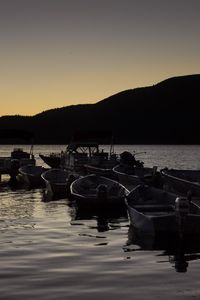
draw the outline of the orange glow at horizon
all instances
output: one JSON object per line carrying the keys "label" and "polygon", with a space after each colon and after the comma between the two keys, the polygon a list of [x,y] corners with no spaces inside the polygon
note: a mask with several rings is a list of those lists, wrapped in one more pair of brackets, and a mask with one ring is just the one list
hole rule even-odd
{"label": "orange glow at horizon", "polygon": [[153,0],[149,3],[145,3],[126,0],[120,2],[103,0],[95,3],[91,0],[61,1],[48,1],[19,0],[15,2],[8,0],[2,2],[0,13],[0,32],[1,36],[0,67],[0,116],[7,115],[34,115],[46,110],[71,105],[91,103],[95,103],[121,91],[153,85],[170,77],[200,73],[200,43],[199,34],[200,20],[199,16],[200,2],[195,0],[192,4],[181,2],[181,12],[179,8],[181,0],[174,0],[172,6],[168,3],[161,3],[157,0]]}

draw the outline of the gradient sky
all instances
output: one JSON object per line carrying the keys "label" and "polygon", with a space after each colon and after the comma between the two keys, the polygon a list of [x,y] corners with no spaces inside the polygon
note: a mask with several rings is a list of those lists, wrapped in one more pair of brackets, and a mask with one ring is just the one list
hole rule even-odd
{"label": "gradient sky", "polygon": [[47,109],[82,103],[94,103],[123,90],[155,84],[169,77],[200,73],[200,0],[59,0],[0,0],[0,115],[33,115]]}

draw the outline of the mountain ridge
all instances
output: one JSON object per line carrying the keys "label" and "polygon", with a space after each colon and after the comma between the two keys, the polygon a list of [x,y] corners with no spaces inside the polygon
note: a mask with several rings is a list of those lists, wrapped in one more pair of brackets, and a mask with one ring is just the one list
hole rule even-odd
{"label": "mountain ridge", "polygon": [[48,144],[67,144],[73,132],[81,129],[85,131],[90,130],[107,130],[112,131],[115,138],[115,143],[146,144],[200,144],[199,130],[200,130],[198,111],[200,92],[200,74],[194,74],[168,78],[154,85],[145,87],[140,87],[119,92],[93,104],[82,104],[66,106],[60,108],[56,108],[41,112],[33,116],[4,116],[0,117],[0,129],[10,128],[23,129],[28,129],[34,133],[35,137],[35,143]]}

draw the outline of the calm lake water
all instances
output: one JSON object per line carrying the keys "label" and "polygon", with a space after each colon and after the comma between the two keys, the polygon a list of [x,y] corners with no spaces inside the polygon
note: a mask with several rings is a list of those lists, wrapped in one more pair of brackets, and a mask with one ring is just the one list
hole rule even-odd
{"label": "calm lake water", "polygon": [[[0,299],[49,299],[96,299],[146,299],[195,299],[200,297],[200,264],[198,250],[185,256],[188,261],[187,272],[181,273],[176,271],[173,253],[167,255],[164,250],[144,250],[138,245],[129,243],[132,232],[129,227],[129,223],[126,212],[121,212],[102,215],[78,211],[65,199],[48,202],[43,201],[43,189],[24,190],[26,189],[12,190],[6,183],[7,178],[3,178],[0,188],[0,228],[1,232],[0,245]],[[129,145],[125,146],[115,146],[116,153],[120,153],[125,150],[138,153],[137,158],[143,160],[146,166],[152,166],[187,169],[200,169],[200,146],[174,146]],[[35,145],[34,150],[38,165],[44,165],[37,154],[64,150],[65,146]],[[9,156],[14,146],[0,145],[0,156]],[[28,146],[23,146],[24,150],[29,150]]]}

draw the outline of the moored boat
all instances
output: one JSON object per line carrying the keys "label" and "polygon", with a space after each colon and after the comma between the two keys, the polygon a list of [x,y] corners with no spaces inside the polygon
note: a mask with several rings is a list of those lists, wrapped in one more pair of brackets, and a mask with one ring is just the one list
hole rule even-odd
{"label": "moored boat", "polygon": [[61,153],[55,153],[53,152],[47,155],[41,154],[40,152],[39,156],[49,167],[54,168],[59,168],[61,163]]}
{"label": "moored boat", "polygon": [[42,180],[41,174],[46,170],[45,168],[41,166],[30,165],[26,165],[19,168],[19,173],[17,177],[19,181],[29,186],[30,187],[41,187],[44,183],[43,178]]}
{"label": "moored boat", "polygon": [[45,182],[46,186],[46,191],[50,196],[53,195],[56,197],[66,197],[68,194],[69,182],[71,185],[71,182],[77,177],[70,172],[60,168],[53,168],[44,172],[41,176]]}
{"label": "moored boat", "polygon": [[[74,133],[70,142],[65,151],[61,157],[61,164],[63,168],[77,172],[81,172],[83,176],[93,171],[93,172],[100,175],[108,175],[108,173],[112,173],[112,168],[117,162],[117,156],[114,152],[113,137],[111,133],[106,131],[100,131],[78,131]],[[100,145],[110,144],[109,151],[105,151]]]}
{"label": "moored boat", "polygon": [[143,185],[139,185],[131,191],[125,201],[127,206],[131,224],[139,231],[151,236],[155,237],[171,235],[178,236],[194,236],[200,234],[200,208],[188,198],[178,197],[177,194],[167,192],[157,188]]}
{"label": "moored boat", "polygon": [[116,205],[124,205],[124,200],[126,195],[128,195],[128,190],[118,182],[114,180],[101,176],[95,174],[91,174],[80,178],[76,180],[71,184],[70,189],[72,197],[77,201],[78,205],[82,205],[84,206],[88,205],[101,206],[113,205],[114,210]]}
{"label": "moored boat", "polygon": [[30,152],[24,151],[21,147],[17,147],[12,150],[10,156],[8,157],[0,157],[0,182],[1,180],[1,175],[4,174],[9,174],[10,176],[10,184],[15,184],[17,180],[16,181],[16,177],[19,172],[19,168],[22,166],[30,164],[35,165],[36,161],[33,152],[33,133],[27,131],[14,129],[10,129],[4,130],[5,129],[1,130],[0,131],[0,138],[13,140],[14,139],[15,141],[19,139],[20,140],[31,141],[31,143]]}
{"label": "moored boat", "polygon": [[139,184],[144,184],[144,183],[157,186],[161,185],[160,176],[159,172],[157,172],[157,167],[142,167],[130,166],[122,164],[117,164],[113,169],[113,171],[118,177],[119,182],[130,190],[131,190],[136,186]]}
{"label": "moored boat", "polygon": [[89,163],[91,160],[93,155],[100,152],[99,151],[99,145],[98,143],[84,142],[71,142],[68,146],[65,153],[63,154],[62,161],[62,166],[67,170],[71,171],[80,172],[83,174],[85,173],[85,165]]}
{"label": "moored boat", "polygon": [[199,198],[200,196],[200,170],[186,170],[170,169],[164,168],[166,169],[161,170],[162,178],[163,176],[164,185],[165,189],[177,192],[182,195],[187,195],[188,191],[189,192],[191,193],[193,197],[195,197]]}

